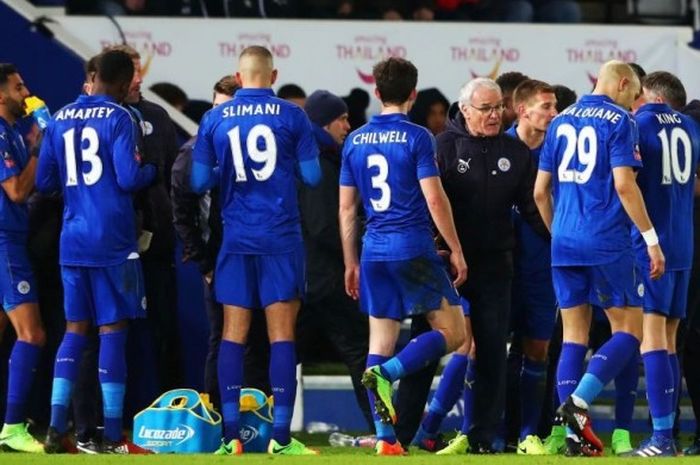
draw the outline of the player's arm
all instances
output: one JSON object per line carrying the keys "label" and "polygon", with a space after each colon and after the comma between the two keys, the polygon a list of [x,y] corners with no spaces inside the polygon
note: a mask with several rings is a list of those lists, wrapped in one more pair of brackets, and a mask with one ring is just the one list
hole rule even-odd
{"label": "player's arm", "polygon": [[646,242],[651,264],[651,275],[652,279],[657,279],[665,272],[665,258],[659,244],[658,238],[648,214],[642,194],[636,181],[636,175],[634,169],[628,166],[619,166],[613,168],[614,186],[623,207],[632,221],[641,233]]}
{"label": "player's arm", "polygon": [[431,176],[420,179],[420,185],[433,221],[440,235],[450,250],[450,260],[452,271],[454,278],[453,282],[456,287],[462,284],[467,278],[467,266],[456,230],[449,201],[438,176]]}
{"label": "player's arm", "polygon": [[544,224],[551,233],[551,227],[553,216],[553,204],[551,190],[551,183],[552,175],[549,171],[539,170],[536,179],[534,189],[534,199]]}
{"label": "player's arm", "polygon": [[357,300],[359,296],[359,268],[358,245],[357,237],[358,233],[358,196],[356,187],[341,185],[339,193],[339,221],[342,247],[345,267],[345,289],[347,294],[354,299]]}
{"label": "player's arm", "polygon": [[157,167],[151,164],[147,164],[142,167],[139,165],[136,141],[136,134],[137,129],[135,124],[126,112],[116,124],[114,130],[116,135],[112,151],[112,160],[116,176],[116,180],[120,188],[128,192],[135,192],[151,184],[155,178],[157,173]]}
{"label": "player's arm", "polygon": [[46,193],[55,192],[61,190],[61,185],[60,174],[54,153],[52,141],[52,129],[49,127],[40,148],[39,157],[37,162],[36,179],[36,188],[40,191]]}
{"label": "player's arm", "polygon": [[190,183],[193,192],[200,195],[216,186],[219,181],[219,174],[216,168],[216,154],[212,136],[209,128],[212,120],[212,114],[210,110],[204,116],[200,125],[192,156],[192,167]]}
{"label": "player's arm", "polygon": [[[17,165],[17,161],[11,158],[6,158],[0,167],[0,173],[1,185],[9,199],[13,202],[18,203],[22,203],[26,201],[35,185],[35,180],[37,165],[37,156],[30,156],[26,166],[21,171]],[[11,156],[9,146],[4,147],[0,147],[1,153],[5,154],[6,157]]]}
{"label": "player's arm", "polygon": [[296,147],[295,147],[298,163],[298,171],[301,179],[304,184],[311,187],[317,186],[321,181],[322,174],[319,159],[319,149],[314,137],[310,121],[304,112],[295,108],[299,112],[295,116],[295,132],[297,135]]}

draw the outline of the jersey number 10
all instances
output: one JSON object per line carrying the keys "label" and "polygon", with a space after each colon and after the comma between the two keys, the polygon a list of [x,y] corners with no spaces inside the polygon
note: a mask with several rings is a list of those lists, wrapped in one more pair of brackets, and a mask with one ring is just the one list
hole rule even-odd
{"label": "jersey number 10", "polygon": [[[84,183],[88,186],[95,184],[101,177],[103,170],[102,160],[98,157],[99,139],[96,129],[89,127],[84,127],[81,133],[80,142],[82,148],[87,141],[87,146],[81,149],[81,155],[82,161],[90,163],[90,170],[86,172],[82,171],[81,172]],[[75,150],[75,128],[65,131],[63,135],[65,150],[66,172],[66,186],[78,186],[76,153]]]}
{"label": "jersey number 10", "polygon": [[[679,127],[674,127],[670,132],[670,139],[666,127],[657,133],[661,142],[662,150],[662,185],[671,185],[673,181],[672,178],[679,184],[685,184],[689,181],[692,167],[691,161],[691,141],[686,131]],[[683,148],[684,160],[684,165],[682,169],[679,160],[679,141]]]}

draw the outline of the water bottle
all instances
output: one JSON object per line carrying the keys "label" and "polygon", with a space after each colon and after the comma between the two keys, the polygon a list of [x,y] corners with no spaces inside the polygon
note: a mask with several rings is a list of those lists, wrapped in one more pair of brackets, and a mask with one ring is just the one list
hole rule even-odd
{"label": "water bottle", "polygon": [[329,437],[329,442],[332,447],[357,447],[358,443],[357,439],[353,436],[338,432],[333,432]]}
{"label": "water bottle", "polygon": [[45,102],[36,96],[30,96],[25,99],[25,110],[27,115],[32,114],[37,123],[37,124],[43,132],[51,119],[51,115]]}

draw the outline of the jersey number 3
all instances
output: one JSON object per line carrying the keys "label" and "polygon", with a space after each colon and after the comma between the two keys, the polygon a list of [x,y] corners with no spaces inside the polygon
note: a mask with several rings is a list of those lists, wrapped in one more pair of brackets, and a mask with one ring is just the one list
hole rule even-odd
{"label": "jersey number 3", "polygon": [[391,200],[391,191],[390,187],[387,183],[388,171],[389,169],[387,160],[382,154],[373,154],[367,157],[367,168],[378,167],[378,173],[370,178],[373,189],[379,189],[381,194],[378,199],[370,199],[371,207],[377,212],[381,212],[385,211],[389,208]]}
{"label": "jersey number 3", "polygon": [[[99,141],[97,132],[94,128],[86,127],[82,130],[80,138],[81,154],[82,161],[90,163],[90,168],[88,172],[81,171],[82,177],[85,185],[89,186],[95,184],[101,177],[103,170],[102,160],[98,157]],[[77,167],[75,144],[75,130],[74,128],[67,131],[63,134],[65,150],[66,172],[66,186],[78,186]]]}
{"label": "jersey number 3", "polygon": [[[575,127],[569,124],[561,124],[557,129],[556,133],[557,137],[566,137],[566,145],[562,159],[558,169],[558,176],[559,182],[573,182],[577,184],[584,184],[590,179],[596,164],[597,144],[597,137],[594,128],[590,126],[584,126],[578,134]],[[577,160],[580,165],[584,165],[583,171],[579,171],[570,167],[575,154],[577,154]]]}

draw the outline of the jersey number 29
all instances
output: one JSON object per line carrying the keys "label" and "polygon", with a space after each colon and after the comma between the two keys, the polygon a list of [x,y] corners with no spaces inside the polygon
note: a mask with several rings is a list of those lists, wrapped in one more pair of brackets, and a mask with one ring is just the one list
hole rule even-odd
{"label": "jersey number 29", "polygon": [[[88,127],[84,127],[80,135],[81,155],[82,161],[90,163],[90,170],[86,172],[82,171],[81,172],[84,183],[88,186],[95,184],[101,177],[103,170],[102,160],[98,157],[99,141],[97,132],[94,128]],[[78,186],[77,165],[75,147],[75,129],[73,128],[63,133],[65,150],[66,172],[66,186]]]}
{"label": "jersey number 29", "polygon": [[[566,145],[562,159],[558,169],[558,176],[559,182],[573,182],[577,184],[584,184],[590,179],[596,164],[597,144],[597,137],[594,128],[590,126],[585,126],[577,133],[576,128],[569,124],[561,124],[557,129],[556,133],[557,137],[566,137]],[[579,164],[584,165],[583,171],[579,171],[570,167],[573,158],[576,153]]]}

